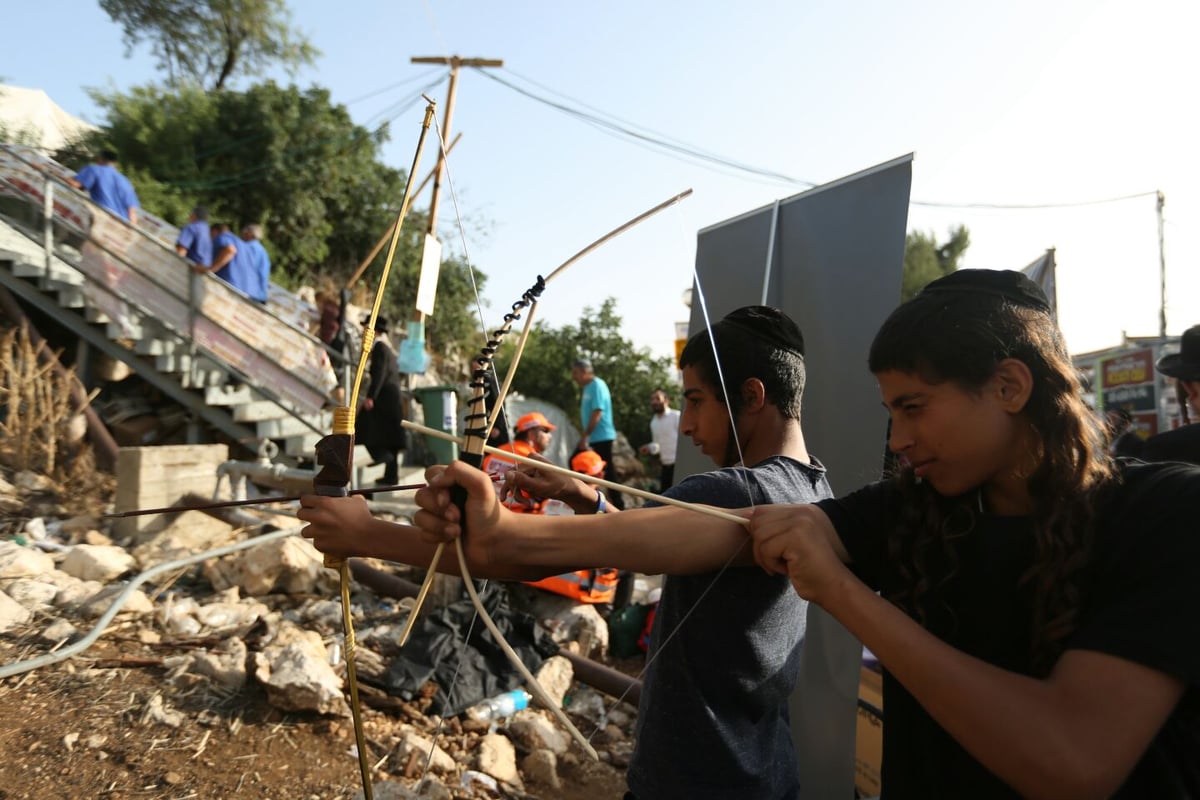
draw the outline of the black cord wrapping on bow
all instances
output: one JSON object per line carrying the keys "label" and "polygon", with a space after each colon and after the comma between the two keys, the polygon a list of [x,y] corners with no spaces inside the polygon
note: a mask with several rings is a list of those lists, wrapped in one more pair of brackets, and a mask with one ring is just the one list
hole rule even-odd
{"label": "black cord wrapping on bow", "polygon": [[[473,390],[470,401],[471,408],[465,416],[464,434],[469,440],[475,438],[481,441],[486,441],[490,432],[487,428],[488,411],[484,405],[488,374],[495,356],[505,335],[509,333],[514,322],[521,319],[521,312],[538,300],[546,285],[545,280],[540,274],[534,285],[523,293],[520,300],[512,304],[511,309],[504,317],[504,323],[501,328],[493,332],[485,345],[473,361],[474,368],[469,386]],[[476,468],[481,465],[483,453],[464,452],[459,457]]]}

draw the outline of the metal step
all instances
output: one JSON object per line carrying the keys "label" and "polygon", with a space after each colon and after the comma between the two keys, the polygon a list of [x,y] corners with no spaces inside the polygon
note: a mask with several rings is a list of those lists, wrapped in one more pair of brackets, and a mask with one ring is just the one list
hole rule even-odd
{"label": "metal step", "polygon": [[322,438],[322,434],[314,433],[308,433],[298,436],[287,437],[284,442],[283,450],[286,455],[296,457],[313,458],[317,442]]}
{"label": "metal step", "polygon": [[291,416],[287,410],[274,401],[270,400],[257,400],[240,405],[233,412],[234,420],[242,422],[253,422],[280,419]]}
{"label": "metal step", "polygon": [[113,321],[106,322],[106,335],[113,340],[128,339],[139,340],[143,338],[145,334],[143,328],[130,318],[123,322]]}
{"label": "metal step", "polygon": [[[301,419],[290,416],[278,419],[262,420],[255,423],[256,433],[261,436],[274,439],[302,435],[311,432],[314,427],[317,431],[328,432],[332,426],[332,413],[328,414],[308,415]],[[235,421],[241,421],[235,412],[234,417]],[[308,421],[312,425],[306,425],[304,420]]]}
{"label": "metal step", "polygon": [[137,340],[134,349],[138,354],[152,356],[168,356],[180,353],[189,353],[189,344],[173,334],[163,334],[159,336],[151,336]]}
{"label": "metal step", "polygon": [[237,386],[230,384],[220,386],[207,388],[204,395],[206,404],[212,406],[238,406],[248,403],[254,402],[255,394],[248,385]]}
{"label": "metal step", "polygon": [[86,298],[82,288],[74,286],[60,286],[56,288],[48,289],[56,294],[57,302],[60,307],[67,309],[77,309],[86,307]]}

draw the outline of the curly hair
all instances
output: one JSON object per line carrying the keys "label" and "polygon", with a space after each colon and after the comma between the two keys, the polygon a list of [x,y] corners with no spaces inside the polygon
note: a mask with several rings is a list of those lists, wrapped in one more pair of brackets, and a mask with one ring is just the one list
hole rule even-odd
{"label": "curly hair", "polygon": [[[1106,452],[1100,423],[1082,401],[1080,382],[1057,326],[1047,311],[991,292],[925,292],[892,312],[870,346],[869,365],[871,372],[898,371],[912,374],[933,385],[950,381],[972,394],[981,391],[1003,359],[1020,359],[1033,376],[1031,396],[1021,413],[1037,436],[1036,466],[1028,478],[1035,529],[1033,561],[1020,579],[1032,597],[1032,662],[1036,671],[1048,671],[1061,651],[1064,640],[1077,628],[1083,590],[1083,572],[1091,554],[1098,498],[1118,482],[1118,472]],[[899,566],[903,584],[890,599],[913,607],[923,625],[926,621],[919,600],[932,588],[952,578],[958,567],[956,541],[973,530],[976,519],[970,498],[951,503],[914,477],[911,468],[901,467],[894,477],[900,489],[903,512],[888,540],[889,554]]]}

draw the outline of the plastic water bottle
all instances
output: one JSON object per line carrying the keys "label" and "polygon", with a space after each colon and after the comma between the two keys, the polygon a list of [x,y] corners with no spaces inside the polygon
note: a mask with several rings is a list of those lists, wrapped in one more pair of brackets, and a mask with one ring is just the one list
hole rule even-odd
{"label": "plastic water bottle", "polygon": [[516,689],[490,698],[468,709],[466,713],[473,720],[484,722],[500,719],[513,715],[518,711],[527,708],[532,695],[521,689]]}

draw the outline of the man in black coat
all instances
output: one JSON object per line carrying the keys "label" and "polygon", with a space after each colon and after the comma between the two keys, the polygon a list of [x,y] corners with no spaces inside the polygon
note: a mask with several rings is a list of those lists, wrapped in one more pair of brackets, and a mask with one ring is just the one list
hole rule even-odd
{"label": "man in black coat", "polygon": [[1179,461],[1200,464],[1200,325],[1194,325],[1182,334],[1180,352],[1164,356],[1156,364],[1156,371],[1175,379],[1176,388],[1182,422],[1180,427],[1151,436],[1132,455],[1144,461]]}

